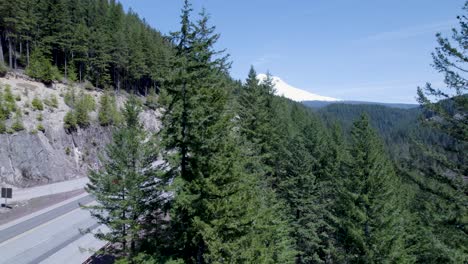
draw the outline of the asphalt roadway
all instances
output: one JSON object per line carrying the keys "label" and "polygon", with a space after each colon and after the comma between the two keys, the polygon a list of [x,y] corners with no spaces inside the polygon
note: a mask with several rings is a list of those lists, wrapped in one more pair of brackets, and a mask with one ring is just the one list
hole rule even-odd
{"label": "asphalt roadway", "polygon": [[0,231],[0,263],[16,264],[29,263],[40,263],[65,248],[70,244],[84,236],[80,230],[91,229],[98,227],[96,220],[91,217],[89,212],[80,208],[80,204],[83,205],[88,204],[94,201],[93,197],[88,195],[65,204],[4,229]]}

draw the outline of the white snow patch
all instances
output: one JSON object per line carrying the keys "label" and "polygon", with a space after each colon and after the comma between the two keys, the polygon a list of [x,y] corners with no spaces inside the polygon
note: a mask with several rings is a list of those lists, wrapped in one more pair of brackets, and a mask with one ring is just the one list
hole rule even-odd
{"label": "white snow patch", "polygon": [[[298,102],[307,101],[341,101],[341,99],[323,96],[315,94],[309,92],[292,86],[287,83],[280,78],[272,75],[272,79],[276,90],[275,94],[279,96],[283,96],[290,99]],[[257,78],[261,84],[268,76],[265,74],[258,74]]]}

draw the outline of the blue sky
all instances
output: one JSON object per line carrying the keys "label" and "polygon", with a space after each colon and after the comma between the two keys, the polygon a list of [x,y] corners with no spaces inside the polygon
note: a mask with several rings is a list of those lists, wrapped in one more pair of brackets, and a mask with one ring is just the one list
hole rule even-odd
{"label": "blue sky", "polygon": [[[435,32],[441,32],[449,37],[451,27],[457,26],[456,16],[461,13],[464,0],[388,0],[384,1],[366,0],[239,0],[232,1],[214,0],[193,0],[193,7],[197,12],[204,6],[211,15],[211,23],[215,25],[221,36],[218,47],[227,49],[233,61],[231,73],[234,78],[242,79],[246,77],[250,65],[254,65],[258,73],[269,71],[294,86],[318,94],[349,100],[410,103],[415,103],[416,87],[428,81],[441,86],[443,77],[430,67],[432,61],[431,53],[436,46]],[[180,10],[183,0],[121,0],[126,9],[131,8],[151,25],[163,33],[178,30]]]}

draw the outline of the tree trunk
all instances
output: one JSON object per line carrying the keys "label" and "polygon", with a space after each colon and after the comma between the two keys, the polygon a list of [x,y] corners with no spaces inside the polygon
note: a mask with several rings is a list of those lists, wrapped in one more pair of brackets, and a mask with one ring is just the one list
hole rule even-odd
{"label": "tree trunk", "polygon": [[67,81],[68,81],[67,70],[67,59],[66,52],[64,52],[64,76]]}
{"label": "tree trunk", "polygon": [[26,50],[27,62],[27,66],[29,65],[30,61],[30,52],[29,43],[29,39],[26,43]]}
{"label": "tree trunk", "polygon": [[17,58],[16,43],[16,39],[13,43],[13,47],[14,63],[14,69],[17,69]]}
{"label": "tree trunk", "polygon": [[117,92],[119,95],[120,91],[120,87],[121,85],[120,82],[120,78],[118,73],[116,77],[117,78],[116,82],[117,86],[116,84],[117,88]]}
{"label": "tree trunk", "polygon": [[183,102],[182,111],[181,137],[182,145],[180,146],[181,152],[181,177],[185,180],[191,181],[193,179],[187,179],[188,175],[188,149],[186,140],[188,116],[187,111],[188,106],[187,105],[186,84],[184,81],[182,89],[182,98]]}
{"label": "tree trunk", "polygon": [[9,59],[9,67],[12,68],[13,68],[13,64],[12,49],[11,37],[9,36],[7,37],[8,43]]}
{"label": "tree trunk", "polygon": [[82,82],[82,62],[80,62],[79,65],[79,78],[81,84]]}
{"label": "tree trunk", "polygon": [[203,264],[204,262],[203,253],[204,255],[205,247],[203,241],[200,241],[198,246],[197,255],[197,264]]}
{"label": "tree trunk", "polygon": [[[126,252],[126,239],[127,233],[126,226],[127,225],[123,224],[122,229],[122,240],[123,252]],[[122,212],[122,220],[125,221],[126,219],[126,212],[124,209]],[[126,199],[125,194],[125,190],[122,190],[122,201],[125,201]]]}
{"label": "tree trunk", "polygon": [[[135,230],[132,230],[132,235],[130,249],[130,256],[133,257],[136,255],[136,242],[138,238],[136,233]],[[134,212],[133,214],[133,218],[132,216],[133,224],[137,223],[138,215],[137,216]]]}
{"label": "tree trunk", "polygon": [[4,59],[3,48],[1,34],[0,36],[0,66],[4,66],[5,65],[4,63]]}

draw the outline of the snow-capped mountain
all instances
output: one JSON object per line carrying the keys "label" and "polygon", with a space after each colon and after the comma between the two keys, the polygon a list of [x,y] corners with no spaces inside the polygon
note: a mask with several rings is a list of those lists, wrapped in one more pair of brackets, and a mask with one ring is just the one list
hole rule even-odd
{"label": "snow-capped mountain", "polygon": [[[283,96],[290,99],[298,102],[307,101],[326,101],[330,102],[337,101],[342,101],[339,99],[319,95],[308,92],[292,86],[283,81],[280,77],[272,76],[273,82],[275,86],[276,91],[276,95]],[[267,74],[258,74],[257,79],[262,82],[267,78]]]}

